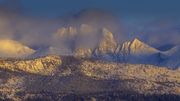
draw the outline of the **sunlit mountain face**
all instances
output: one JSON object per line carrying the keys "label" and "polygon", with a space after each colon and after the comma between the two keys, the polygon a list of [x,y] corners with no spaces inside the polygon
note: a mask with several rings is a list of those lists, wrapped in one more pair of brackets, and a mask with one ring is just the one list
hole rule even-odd
{"label": "sunlit mountain face", "polygon": [[148,1],[138,0],[140,1],[121,0],[115,1],[80,0],[71,1],[69,0],[53,0],[49,1],[43,0],[0,0],[0,100],[25,101],[101,101],[179,101],[180,97],[180,20],[178,0],[170,1],[164,0],[156,1],[154,0]]}

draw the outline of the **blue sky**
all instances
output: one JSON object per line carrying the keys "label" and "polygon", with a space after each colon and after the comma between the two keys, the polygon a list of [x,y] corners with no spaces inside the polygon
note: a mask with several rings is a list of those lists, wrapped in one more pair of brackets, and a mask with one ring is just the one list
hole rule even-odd
{"label": "blue sky", "polygon": [[180,1],[178,0],[22,0],[22,4],[25,9],[23,10],[27,11],[27,14],[38,15],[53,16],[57,16],[62,15],[68,13],[77,12],[83,9],[92,8],[97,8],[109,11],[114,13],[120,16],[164,16],[179,16],[180,5],[179,7]]}
{"label": "blue sky", "polygon": [[179,15],[180,5],[179,7],[180,1],[178,0],[0,0],[0,3],[4,1],[7,2],[12,2],[11,6],[13,6],[17,5],[22,7],[20,8],[25,14],[30,15],[36,16],[53,17],[61,16],[62,15],[71,13],[75,13],[84,9],[97,8],[111,12],[119,16],[126,16],[124,17],[131,16],[144,16],[148,17],[148,16],[152,17],[156,17],[161,16],[161,17],[165,16],[172,17],[177,16],[179,17],[180,13]]}

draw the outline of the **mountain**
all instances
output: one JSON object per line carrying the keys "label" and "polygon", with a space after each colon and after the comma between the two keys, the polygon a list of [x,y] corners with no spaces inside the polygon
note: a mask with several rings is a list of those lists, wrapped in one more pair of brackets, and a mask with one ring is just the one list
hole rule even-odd
{"label": "mountain", "polygon": [[132,55],[139,56],[150,55],[160,52],[160,51],[148,45],[136,38],[132,41],[132,42],[129,49],[130,49],[130,54]]}
{"label": "mountain", "polygon": [[180,95],[180,79],[179,70],[170,70],[166,68],[154,66],[153,65],[137,64],[122,63],[106,62],[97,60],[87,59],[82,59],[70,56],[47,56],[39,58],[25,60],[9,59],[0,59],[0,100],[4,101],[69,101],[131,101],[179,101]]}
{"label": "mountain", "polygon": [[[59,40],[64,40],[64,43],[68,45],[69,50],[73,53],[73,55],[77,57],[88,58],[98,58],[104,60],[133,63],[138,64],[150,64],[160,66],[166,66],[168,67],[173,66],[170,68],[177,68],[179,65],[179,56],[176,54],[179,54],[179,50],[178,47],[173,47],[175,48],[169,49],[170,46],[168,45],[163,46],[165,47],[159,47],[164,49],[160,50],[159,50],[147,44],[140,40],[140,39],[136,38],[130,41],[125,42],[121,44],[117,44],[116,40],[115,40],[112,32],[108,29],[104,27],[97,31],[94,27],[87,24],[82,24],[78,27],[64,27],[59,29],[55,34],[56,38],[59,38]],[[63,54],[59,51],[64,51],[61,49],[56,48],[58,47],[52,47],[48,53],[56,53]],[[162,51],[166,49],[170,50],[164,51]]]}
{"label": "mountain", "polygon": [[102,37],[101,37],[98,45],[96,49],[95,50],[95,55],[103,55],[114,54],[115,50],[116,50],[117,44],[113,36],[113,35],[108,29],[104,28],[102,30]]}
{"label": "mountain", "polygon": [[34,74],[43,75],[50,75],[54,73],[58,67],[59,66],[62,64],[62,61],[60,57],[55,55],[48,55],[40,58],[32,59],[14,60],[10,60],[12,59],[6,60],[0,59],[0,69],[4,69],[9,70],[13,72],[25,72]]}
{"label": "mountain", "polygon": [[[96,36],[99,37],[99,41],[98,39],[97,45],[90,45],[91,46],[96,46],[94,47],[87,47],[87,44],[83,46],[82,43],[81,41],[81,45],[76,45],[75,48],[74,52],[73,52],[76,57],[99,57],[107,55],[114,54],[115,50],[116,50],[117,44],[114,38],[112,33],[107,29],[106,28],[102,28],[98,35]],[[89,32],[94,32],[89,28],[90,26],[85,25],[81,25],[81,30],[87,33],[85,35],[89,34],[93,34]],[[84,42],[87,43],[93,43],[95,44],[96,42],[94,43],[95,42],[92,42],[97,40],[93,40],[92,37],[90,39],[90,36],[89,36],[85,38],[89,38],[85,40],[89,42]],[[89,29],[88,31],[82,30],[83,27],[84,28],[85,26],[87,30],[88,29]],[[92,40],[88,40],[91,39],[92,39]]]}
{"label": "mountain", "polygon": [[24,57],[32,54],[36,51],[16,41],[7,39],[3,39],[5,40],[0,40],[0,57]]}
{"label": "mountain", "polygon": [[120,45],[116,51],[117,53],[121,54],[125,54],[138,57],[141,56],[139,57],[144,56],[149,56],[157,53],[160,52],[160,51],[148,45],[136,38],[134,40],[130,42],[131,41],[123,43],[121,46]]}
{"label": "mountain", "polygon": [[137,38],[136,37],[133,41],[129,41],[125,42],[122,44],[118,45],[117,50],[116,48],[116,52],[117,60],[118,60],[122,62],[139,63],[157,64],[158,64],[159,60],[160,62],[160,56],[159,58],[160,51],[152,47],[141,41]]}
{"label": "mountain", "polygon": [[[83,58],[87,57],[100,58],[106,60],[117,60],[123,62],[143,63],[158,64],[161,58],[160,57],[160,51],[148,45],[137,38],[133,39],[135,40],[125,42],[122,44],[117,44],[116,40],[114,38],[113,33],[106,28],[102,28],[100,32],[99,33],[99,40],[97,44],[94,48],[88,47],[88,45],[85,47],[80,47],[74,46],[75,48],[74,52],[73,50],[75,56],[79,57],[83,57]],[[85,26],[84,24],[83,26]],[[91,41],[93,41],[92,39]]]}

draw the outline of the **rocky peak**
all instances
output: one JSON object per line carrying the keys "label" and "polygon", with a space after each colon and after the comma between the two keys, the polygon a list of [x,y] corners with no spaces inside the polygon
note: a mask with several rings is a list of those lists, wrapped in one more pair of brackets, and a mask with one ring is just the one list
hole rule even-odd
{"label": "rocky peak", "polygon": [[129,52],[129,48],[131,43],[130,41],[126,41],[128,42],[124,42],[122,45],[118,45],[116,52],[117,54],[122,55],[128,55],[130,51]]}
{"label": "rocky peak", "polygon": [[134,55],[144,55],[153,54],[158,52],[158,50],[148,45],[136,38],[131,42],[130,49],[130,53]]}
{"label": "rocky peak", "polygon": [[99,45],[96,51],[97,52],[101,54],[105,54],[114,53],[116,49],[117,45],[117,44],[113,36],[112,31],[111,33],[108,29],[104,28],[102,30],[102,38],[100,40]]}
{"label": "rocky peak", "polygon": [[125,42],[117,48],[116,53],[124,56],[125,55],[140,56],[151,55],[159,52],[158,50],[148,45],[141,41],[137,38],[136,37],[133,41],[129,41]]}

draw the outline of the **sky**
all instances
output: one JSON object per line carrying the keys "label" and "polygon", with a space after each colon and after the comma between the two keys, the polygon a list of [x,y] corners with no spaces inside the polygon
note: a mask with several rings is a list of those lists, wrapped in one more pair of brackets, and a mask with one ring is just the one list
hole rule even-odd
{"label": "sky", "polygon": [[[106,10],[110,12],[112,12],[120,16],[126,16],[124,17],[131,16],[144,16],[149,17],[147,16],[154,17],[162,16],[175,17],[180,16],[179,12],[180,8],[179,3],[180,5],[180,1],[178,0],[0,0],[0,3],[7,2],[5,3],[10,6],[11,6],[12,9],[14,9],[14,7],[19,6],[21,11],[27,15],[38,16],[55,17],[70,13],[75,13],[80,11],[84,9],[98,8],[101,9]],[[8,3],[9,1],[9,4],[7,4]]]}
{"label": "sky", "polygon": [[[103,18],[102,22],[106,20],[110,21],[113,19],[119,20],[112,23],[120,21],[118,28],[124,31],[123,32],[120,37],[124,36],[131,38],[138,37],[149,44],[154,45],[161,43],[162,46],[164,42],[167,44],[179,44],[180,30],[180,5],[179,7],[180,1],[178,0],[0,0],[0,10],[1,16],[5,16],[6,20],[5,24],[0,24],[2,27],[1,29],[12,29],[11,27],[5,28],[3,27],[8,25],[7,23],[11,25],[11,18],[8,12],[19,16],[15,18],[18,25],[22,25],[26,22],[30,25],[29,29],[37,25],[42,27],[38,29],[46,29],[44,25],[46,24],[50,24],[49,26],[56,28],[59,23],[56,23],[61,20],[62,22],[62,17],[66,18],[73,17],[78,14],[81,16],[81,11],[88,9],[96,9],[101,10],[107,12],[107,14],[99,13],[101,14],[96,14],[89,18],[86,15],[85,18],[92,19],[95,17],[99,16]],[[17,27],[21,29],[21,33],[26,31],[23,26]],[[115,16],[110,19],[101,16],[110,16],[108,15]],[[15,32],[14,30],[9,32],[0,30],[0,32],[5,32],[10,33]],[[42,21],[42,19],[51,19],[50,23],[49,21]],[[37,29],[38,31],[30,33],[38,33],[42,32]],[[116,33],[120,34],[122,32],[118,32],[114,31]],[[55,23],[51,22],[55,19]],[[26,37],[31,36],[27,34]],[[16,31],[17,32],[17,28],[14,28]],[[46,30],[45,32],[51,32]],[[89,13],[84,13],[87,14]]]}
{"label": "sky", "polygon": [[50,16],[55,17],[60,15],[64,15],[64,14],[77,12],[83,9],[92,8],[97,8],[107,10],[116,14],[120,16],[157,16],[179,16],[180,5],[179,7],[180,1],[178,0],[21,0],[21,3],[24,8],[24,11],[26,14],[42,16]]}

